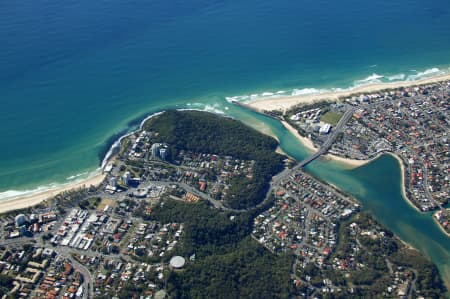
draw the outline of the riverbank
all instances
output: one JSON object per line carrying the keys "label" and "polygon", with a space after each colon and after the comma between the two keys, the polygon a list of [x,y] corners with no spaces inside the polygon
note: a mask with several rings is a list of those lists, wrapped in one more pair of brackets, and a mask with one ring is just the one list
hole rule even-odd
{"label": "riverbank", "polygon": [[3,201],[0,201],[0,213],[3,213],[15,210],[23,209],[31,207],[41,203],[46,200],[57,195],[58,194],[66,191],[92,186],[97,186],[102,183],[106,176],[104,173],[100,173],[88,178],[83,180],[58,187],[40,192],[35,194],[22,196]]}
{"label": "riverbank", "polygon": [[285,96],[266,98],[262,98],[256,99],[246,104],[248,106],[256,110],[263,111],[280,111],[284,112],[299,104],[311,104],[316,102],[327,101],[331,102],[339,100],[341,98],[350,97],[354,95],[365,93],[373,93],[388,90],[396,89],[404,87],[404,88],[435,83],[450,80],[450,74],[446,74],[444,75],[412,81],[401,81],[389,83],[380,83],[370,84],[348,89],[330,92],[292,96]]}
{"label": "riverbank", "polygon": [[[347,167],[353,168],[360,167],[372,161],[372,159],[368,160],[359,160],[346,158],[330,154],[327,154],[322,157],[327,160],[331,160],[343,164]],[[314,146],[313,142],[309,138],[301,136],[295,128],[287,122],[283,120],[281,122],[285,128],[291,132],[311,153],[318,151],[318,148]]]}
{"label": "riverbank", "polygon": [[386,152],[386,154],[388,154],[395,158],[397,161],[401,169],[401,185],[402,195],[405,201],[412,207],[417,211],[420,213],[422,213],[422,211],[411,201],[407,195],[406,188],[406,182],[405,169],[405,165],[403,161],[399,156],[395,154],[390,152]]}
{"label": "riverbank", "polygon": [[439,211],[436,211],[437,212],[433,213],[433,216],[432,217],[435,222],[439,227],[443,233],[449,237],[450,237],[450,233],[446,231],[444,227],[443,227],[439,221],[436,216]]}

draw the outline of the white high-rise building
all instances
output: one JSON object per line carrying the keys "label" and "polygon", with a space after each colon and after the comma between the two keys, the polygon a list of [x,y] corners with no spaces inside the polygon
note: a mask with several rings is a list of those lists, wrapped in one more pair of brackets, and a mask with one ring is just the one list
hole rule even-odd
{"label": "white high-rise building", "polygon": [[160,144],[158,143],[154,143],[151,147],[151,153],[153,158],[158,158],[159,154]]}
{"label": "white high-rise building", "polygon": [[166,148],[162,148],[159,150],[159,154],[162,160],[166,160],[167,158],[167,150]]}
{"label": "white high-rise building", "polygon": [[123,179],[123,183],[126,185],[128,185],[131,179],[131,175],[129,171],[125,172],[122,178]]}
{"label": "white high-rise building", "polygon": [[116,187],[117,185],[117,178],[115,177],[111,177],[109,181],[109,185],[112,187]]}

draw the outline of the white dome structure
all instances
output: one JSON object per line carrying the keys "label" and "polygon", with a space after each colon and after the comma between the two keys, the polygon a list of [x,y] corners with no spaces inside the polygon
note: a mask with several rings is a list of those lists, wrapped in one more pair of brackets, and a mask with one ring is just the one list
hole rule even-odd
{"label": "white dome structure", "polygon": [[175,256],[171,258],[170,262],[170,266],[175,269],[179,269],[183,267],[185,264],[185,259],[183,257],[179,256]]}
{"label": "white dome structure", "polygon": [[17,227],[19,227],[23,225],[26,221],[26,216],[23,214],[18,214],[15,218],[15,223]]}

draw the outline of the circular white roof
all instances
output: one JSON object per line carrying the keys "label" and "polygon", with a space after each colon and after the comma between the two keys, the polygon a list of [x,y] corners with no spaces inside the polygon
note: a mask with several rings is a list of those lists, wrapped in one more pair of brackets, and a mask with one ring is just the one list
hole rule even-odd
{"label": "circular white roof", "polygon": [[17,222],[19,221],[24,222],[26,220],[26,216],[23,214],[17,214],[19,215],[15,216],[15,221]]}
{"label": "circular white roof", "polygon": [[183,257],[179,256],[173,256],[170,261],[170,265],[174,268],[182,268],[185,264],[185,259]]}

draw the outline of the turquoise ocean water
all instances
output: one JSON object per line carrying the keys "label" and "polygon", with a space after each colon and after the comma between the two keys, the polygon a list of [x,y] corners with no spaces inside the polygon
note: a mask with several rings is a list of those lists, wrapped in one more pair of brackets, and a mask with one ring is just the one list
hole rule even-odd
{"label": "turquoise ocean water", "polygon": [[[317,92],[325,89],[348,88],[378,82],[413,80],[448,72],[450,64],[450,4],[443,0],[356,1],[352,0],[334,1],[315,0],[281,1],[86,1],[15,1],[0,1],[0,200],[86,177],[98,168],[113,136],[135,125],[132,121],[147,114],[169,108],[192,108],[230,115],[254,126],[274,132],[279,138],[284,149],[294,157],[300,158],[308,154],[280,124],[231,105],[226,99],[246,100],[278,93],[284,95]],[[364,207],[395,232],[431,257],[450,282],[450,244],[428,215],[419,214],[408,206],[401,197],[398,165],[392,158],[384,157],[365,167],[350,171],[337,164],[318,161],[311,164],[308,169],[317,176],[353,194],[362,202]]]}

